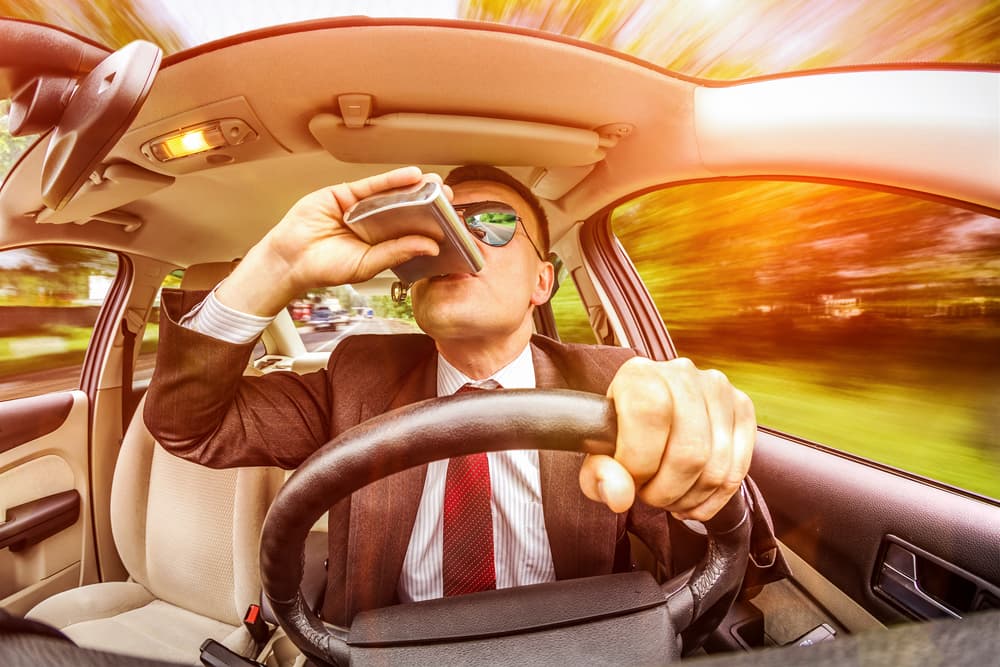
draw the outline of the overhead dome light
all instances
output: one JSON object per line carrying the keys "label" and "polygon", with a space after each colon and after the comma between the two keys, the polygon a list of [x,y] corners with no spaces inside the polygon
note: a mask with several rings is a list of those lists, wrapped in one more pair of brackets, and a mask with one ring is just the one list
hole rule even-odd
{"label": "overhead dome light", "polygon": [[142,145],[141,151],[148,159],[165,162],[198,154],[229,146],[236,146],[256,139],[258,135],[243,121],[232,117],[185,128],[167,135],[162,135]]}

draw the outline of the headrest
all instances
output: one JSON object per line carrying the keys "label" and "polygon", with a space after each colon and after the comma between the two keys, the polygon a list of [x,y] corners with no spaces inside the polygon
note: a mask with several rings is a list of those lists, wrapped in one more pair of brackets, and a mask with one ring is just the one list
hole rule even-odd
{"label": "headrest", "polygon": [[230,274],[237,263],[233,261],[226,262],[211,262],[191,265],[185,270],[180,287],[183,290],[195,291],[202,290],[211,290],[226,277]]}

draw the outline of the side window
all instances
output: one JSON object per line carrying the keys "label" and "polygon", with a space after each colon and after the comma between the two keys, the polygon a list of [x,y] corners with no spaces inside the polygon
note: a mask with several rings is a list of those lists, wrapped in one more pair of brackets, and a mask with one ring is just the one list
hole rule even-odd
{"label": "side window", "polygon": [[118,271],[118,256],[111,252],[66,245],[39,245],[0,251],[0,401],[78,388],[83,361],[98,313]]}
{"label": "side window", "polygon": [[564,342],[593,344],[598,341],[592,329],[586,308],[581,298],[573,277],[565,267],[560,267],[558,278],[558,288],[550,301],[560,339]]}
{"label": "side window", "polygon": [[0,98],[0,183],[2,183],[6,176],[22,153],[28,149],[37,139],[39,135],[32,135],[15,137],[9,134],[9,119],[11,103],[9,98]]}
{"label": "side window", "polygon": [[690,357],[701,367],[718,367],[753,398],[762,424],[982,494],[1000,499],[1000,411],[1000,220],[984,214],[916,198],[852,188],[801,183],[729,182],[688,185],[650,193],[619,207],[612,216],[613,229],[634,262],[655,301],[680,354]]}
{"label": "side window", "polygon": [[288,308],[308,352],[331,352],[344,336],[356,334],[380,334],[411,333],[419,331],[415,323],[409,298],[403,303],[394,303],[388,295],[389,282],[376,288],[364,285],[349,285],[313,289],[293,301]]}
{"label": "side window", "polygon": [[152,311],[144,329],[141,344],[134,367],[133,376],[133,382],[140,382],[148,380],[152,377],[159,339],[160,303],[160,296],[163,289],[179,288],[185,270],[177,269],[166,276],[155,296]]}
{"label": "side window", "polygon": [[[159,344],[160,300],[163,289],[175,289],[180,287],[184,274],[184,269],[178,269],[169,273],[164,279],[154,299],[152,311],[143,333],[142,342],[133,372],[133,382],[139,382],[148,381],[152,376],[156,360],[156,352]],[[265,355],[266,351],[263,343],[259,341],[253,351],[251,359],[255,360]]]}

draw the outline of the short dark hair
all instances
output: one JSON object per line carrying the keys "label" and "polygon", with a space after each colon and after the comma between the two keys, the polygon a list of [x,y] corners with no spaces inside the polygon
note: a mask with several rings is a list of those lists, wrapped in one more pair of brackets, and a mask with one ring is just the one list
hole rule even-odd
{"label": "short dark hair", "polygon": [[547,256],[550,250],[550,241],[547,216],[540,202],[530,189],[508,173],[499,168],[487,165],[465,165],[453,169],[444,180],[445,185],[453,186],[463,182],[474,181],[486,181],[499,183],[513,190],[528,203],[538,222],[538,234],[542,237],[536,240],[541,248],[543,255]]}

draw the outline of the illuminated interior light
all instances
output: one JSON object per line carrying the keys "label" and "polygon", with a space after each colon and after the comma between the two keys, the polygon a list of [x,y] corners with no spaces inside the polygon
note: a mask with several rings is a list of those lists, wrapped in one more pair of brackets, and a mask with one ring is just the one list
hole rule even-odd
{"label": "illuminated interior light", "polygon": [[158,138],[148,144],[149,153],[159,161],[167,161],[185,157],[212,150],[228,144],[219,122],[215,122],[204,125],[187,129],[177,133]]}

